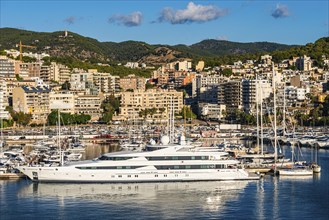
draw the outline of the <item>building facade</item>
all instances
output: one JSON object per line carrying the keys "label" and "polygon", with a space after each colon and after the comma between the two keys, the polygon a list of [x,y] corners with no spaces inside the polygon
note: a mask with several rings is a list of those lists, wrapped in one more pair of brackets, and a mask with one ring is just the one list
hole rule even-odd
{"label": "building facade", "polygon": [[50,112],[49,103],[49,96],[50,90],[46,87],[41,87],[37,86],[37,87],[22,86],[13,89],[13,110],[17,112],[21,112],[32,115],[32,119],[31,123],[41,124],[46,122],[48,116]]}

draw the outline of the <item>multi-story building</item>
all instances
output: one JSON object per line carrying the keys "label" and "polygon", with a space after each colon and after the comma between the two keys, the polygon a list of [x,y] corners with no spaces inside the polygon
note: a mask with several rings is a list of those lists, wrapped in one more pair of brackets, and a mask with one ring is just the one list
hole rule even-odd
{"label": "multi-story building", "polygon": [[15,74],[17,74],[22,78],[26,80],[28,80],[34,78],[40,78],[41,70],[41,62],[25,63],[19,62],[21,61],[16,61],[15,64]]}
{"label": "multi-story building", "polygon": [[7,56],[0,56],[0,77],[1,77],[9,79],[15,79],[15,61],[11,59],[6,57]]}
{"label": "multi-story building", "polygon": [[203,70],[205,65],[204,61],[199,61],[195,68],[196,71],[202,71]]}
{"label": "multi-story building", "polygon": [[175,67],[176,70],[179,71],[187,71],[191,69],[192,67],[192,63],[189,61],[183,61],[179,62],[176,62]]}
{"label": "multi-story building", "polygon": [[226,110],[226,105],[217,104],[205,103],[198,103],[198,114],[202,119],[209,120],[214,120],[218,121],[224,118],[224,113]]}
{"label": "multi-story building", "polygon": [[101,116],[102,111],[101,109],[101,105],[103,98],[100,96],[95,95],[91,95],[77,94],[74,98],[74,110],[76,114],[83,114],[90,115],[91,117],[91,121],[97,121]]}
{"label": "multi-story building", "polygon": [[241,81],[229,81],[221,83],[218,86],[218,104],[220,105],[224,105],[226,106],[226,110],[227,112],[231,112],[238,109],[242,109],[242,88]]}
{"label": "multi-story building", "polygon": [[302,71],[310,71],[312,68],[312,62],[311,58],[306,56],[305,54],[304,56],[302,56],[296,59],[296,65],[297,69],[301,70]]}
{"label": "multi-story building", "polygon": [[93,74],[93,81],[94,85],[98,91],[98,93],[109,93],[110,91],[110,74],[108,73],[100,73],[96,72],[94,73]]}
{"label": "multi-story building", "polygon": [[8,119],[9,117],[9,112],[5,110],[8,105],[8,99],[7,90],[6,81],[2,78],[4,77],[0,76],[0,119]]}
{"label": "multi-story building", "polygon": [[268,66],[272,64],[272,56],[268,55],[265,55],[261,56],[261,63],[267,65]]}
{"label": "multi-story building", "polygon": [[50,66],[46,65],[42,65],[40,69],[40,79],[42,79],[45,83],[49,83],[51,80],[51,70]]}
{"label": "multi-story building", "polygon": [[22,86],[13,89],[13,107],[14,111],[26,113],[32,115],[32,119],[31,123],[41,124],[46,123],[48,114],[50,113],[49,102],[49,96],[50,90],[46,87],[34,87]]}
{"label": "multi-story building", "polygon": [[264,99],[269,98],[269,97],[272,92],[272,88],[270,83],[266,80],[260,79],[262,80],[243,80],[242,83],[242,100],[244,111],[250,114],[256,114],[256,105],[261,103]]}
{"label": "multi-story building", "polygon": [[71,74],[70,79],[71,90],[84,90],[90,87],[93,83],[93,74],[89,72],[75,72]]}
{"label": "multi-story building", "polygon": [[71,92],[65,91],[61,91],[63,92],[52,92],[49,94],[50,110],[53,110],[60,109],[60,112],[74,114],[75,112],[75,97],[73,93]]}
{"label": "multi-story building", "polygon": [[217,85],[223,81],[223,78],[219,75],[204,76],[200,74],[198,74],[194,79],[193,77],[192,86],[192,97],[198,97],[202,93],[203,89],[201,89],[212,85]]}
{"label": "multi-story building", "polygon": [[50,66],[51,72],[51,80],[55,81],[61,84],[62,84],[67,81],[70,81],[70,77],[71,71],[68,67],[62,64],[58,64],[54,62],[52,62]]}
{"label": "multi-story building", "polygon": [[[176,115],[182,110],[183,104],[183,94],[182,92],[163,90],[146,90],[148,91],[121,92],[120,110],[119,114],[116,118],[124,120],[148,120],[159,121],[168,120],[169,116],[168,115],[172,108]],[[151,110],[146,114],[141,113],[146,110],[146,109]]]}
{"label": "multi-story building", "polygon": [[128,75],[127,77],[121,78],[119,80],[119,85],[122,90],[122,91],[133,90],[145,90],[145,84],[146,82],[144,78],[139,78],[134,75]]}

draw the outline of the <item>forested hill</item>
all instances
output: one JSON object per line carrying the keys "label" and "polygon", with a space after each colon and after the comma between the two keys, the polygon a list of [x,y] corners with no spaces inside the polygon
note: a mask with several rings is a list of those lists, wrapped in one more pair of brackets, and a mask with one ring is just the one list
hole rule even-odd
{"label": "forested hill", "polygon": [[222,56],[238,56],[248,54],[270,53],[270,52],[286,50],[292,48],[293,46],[267,42],[241,43],[218,40],[205,40],[192,45],[151,45],[144,42],[134,41],[127,41],[118,43],[112,42],[100,42],[95,39],[85,37],[75,33],[68,32],[68,36],[64,37],[64,31],[52,32],[53,33],[43,32],[36,32],[11,28],[0,28],[0,49],[8,49],[15,48],[19,41],[26,45],[36,46],[36,49],[24,48],[24,51],[43,52],[47,53],[54,57],[68,57],[85,61],[94,62],[104,62],[115,63],[131,61],[138,61],[155,65],[186,58],[197,59],[202,58],[206,60],[208,58],[215,59]]}

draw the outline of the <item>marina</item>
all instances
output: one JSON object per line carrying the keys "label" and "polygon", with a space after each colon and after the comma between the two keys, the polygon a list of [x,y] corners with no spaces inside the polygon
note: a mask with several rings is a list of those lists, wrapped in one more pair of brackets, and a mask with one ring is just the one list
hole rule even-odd
{"label": "marina", "polygon": [[[14,132],[9,130],[4,132],[5,136],[4,141],[6,145],[0,158],[3,165],[2,169],[4,170],[1,178],[8,178],[8,175],[14,178],[19,178],[24,176],[17,171],[18,166],[22,172],[22,168],[39,170],[42,169],[59,169],[57,168],[48,168],[61,166],[64,161],[66,165],[72,164],[76,161],[89,160],[97,158],[101,158],[101,155],[108,152],[121,151],[124,153],[127,151],[138,152],[158,150],[166,147],[166,144],[161,143],[165,127],[157,126],[144,126],[130,130],[123,126],[106,126],[100,125],[91,127],[81,127],[78,131],[76,127],[65,127],[61,129],[61,143],[59,147],[58,142],[58,135],[56,135],[57,127],[51,127],[47,128],[48,135],[44,135],[44,131],[34,128],[32,133],[27,134],[24,130],[18,130]],[[243,167],[247,172],[257,174],[272,174],[275,172],[284,173],[283,169],[291,171],[291,167],[299,165],[298,171],[304,170],[301,165],[309,169],[308,175],[321,171],[321,167],[316,167],[316,155],[319,149],[326,149],[319,147],[311,146],[312,152],[311,158],[305,158],[301,163],[298,159],[294,164],[294,157],[288,157],[283,154],[278,154],[275,162],[273,148],[270,144],[271,139],[264,138],[267,148],[266,150],[273,153],[256,154],[260,151],[255,146],[253,129],[247,128],[240,130],[231,130],[227,131],[218,129],[217,125],[209,126],[204,126],[200,125],[189,128],[189,138],[183,140],[184,144],[189,145],[188,148],[193,149],[216,151],[226,152],[233,158],[241,162],[233,167]],[[171,138],[179,139],[181,134],[187,132],[183,127],[179,126],[175,128],[177,134]],[[10,171],[5,172],[6,166],[15,168],[14,172]],[[284,142],[279,136],[279,143],[291,145],[290,142]],[[89,149],[99,149],[103,149],[91,154]],[[216,168],[216,165],[211,162],[211,164],[206,164],[210,167]],[[178,171],[186,174],[186,167]],[[322,132],[313,133],[323,138]],[[310,145],[303,145],[298,143],[298,148]],[[160,175],[153,170],[151,175]],[[178,178],[171,181],[183,181]],[[303,175],[300,171],[295,175]],[[33,179],[31,172],[29,178]],[[141,181],[132,179],[129,181]],[[124,161],[121,165],[126,165]],[[198,138],[196,134],[201,135]],[[110,179],[105,182],[111,182]],[[60,161],[62,156],[63,162]],[[181,160],[183,164],[185,160]],[[111,180],[115,182],[118,180]],[[137,173],[132,176],[138,175]]]}
{"label": "marina", "polygon": [[[192,182],[140,183],[75,184],[51,183],[34,183],[26,179],[15,181],[0,181],[0,205],[1,219],[26,218],[37,215],[39,219],[51,216],[55,219],[72,218],[76,219],[105,218],[109,216],[113,219],[131,218],[138,219],[153,219],[159,217],[159,210],[162,214],[162,218],[169,219],[191,218],[196,219],[265,219],[269,218],[280,219],[294,219],[298,218],[307,219],[311,218],[322,219],[328,219],[327,208],[329,204],[329,194],[328,190],[329,178],[328,170],[324,169],[321,173],[311,176],[298,177],[286,176],[266,176],[257,181],[226,181]],[[323,167],[329,167],[329,152],[325,150],[319,150],[319,164]],[[311,157],[310,148],[301,148],[304,157]],[[288,146],[283,147],[283,153],[289,155],[290,150]],[[84,207],[84,215],[80,210]],[[13,208],[19,205],[19,209]]]}

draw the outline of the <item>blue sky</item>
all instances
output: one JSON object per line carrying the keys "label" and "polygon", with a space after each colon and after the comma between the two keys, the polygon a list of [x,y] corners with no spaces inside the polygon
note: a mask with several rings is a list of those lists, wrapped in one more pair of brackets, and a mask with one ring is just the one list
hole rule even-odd
{"label": "blue sky", "polygon": [[49,32],[67,30],[102,41],[122,42],[128,40],[143,41],[152,44],[185,44],[189,45],[205,39],[219,39],[240,42],[249,42],[264,41],[288,44],[305,44],[329,35],[329,0],[313,1],[302,0],[298,1],[259,1],[253,0],[239,1],[235,0],[225,1],[186,1],[182,0],[160,1],[143,0],[145,1],[105,0],[98,1],[80,0],[69,1],[61,0],[56,1],[46,0],[27,1],[0,0],[0,27],[10,27],[36,31]]}

